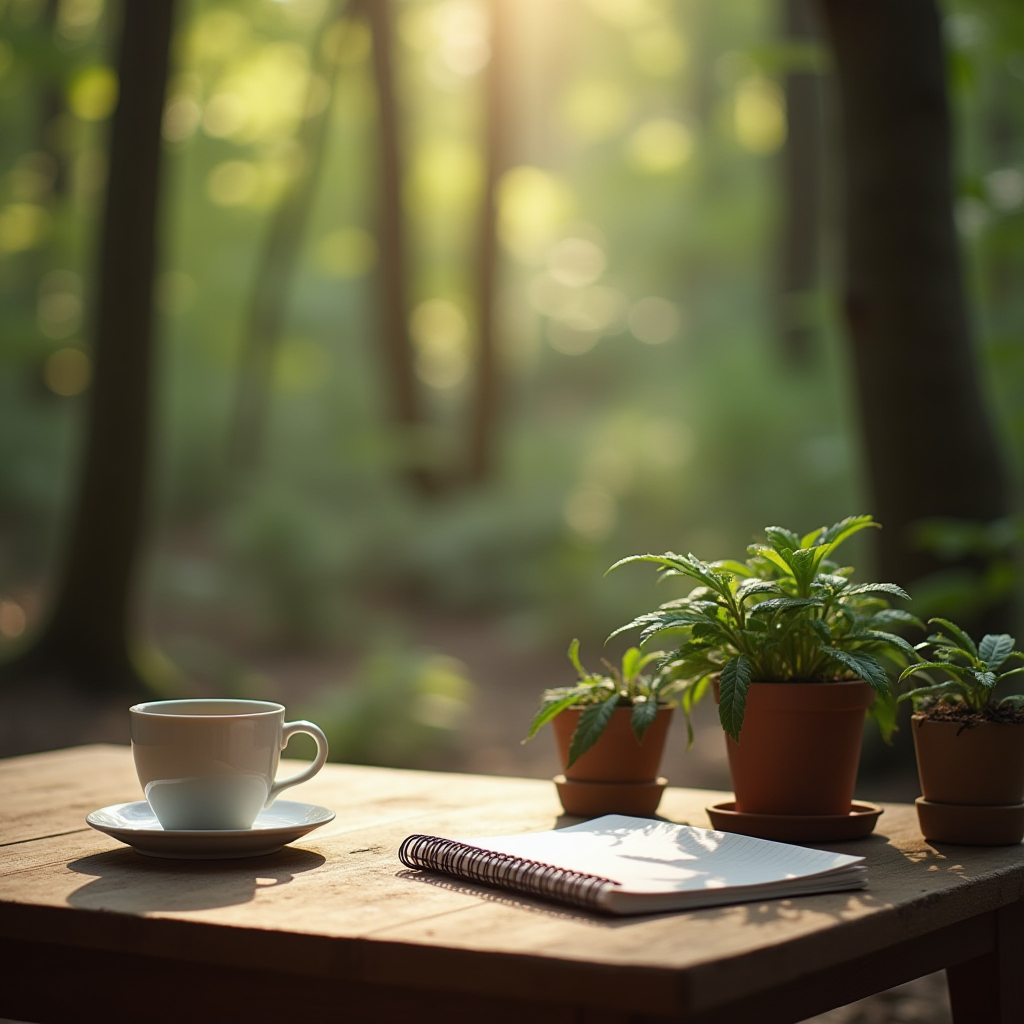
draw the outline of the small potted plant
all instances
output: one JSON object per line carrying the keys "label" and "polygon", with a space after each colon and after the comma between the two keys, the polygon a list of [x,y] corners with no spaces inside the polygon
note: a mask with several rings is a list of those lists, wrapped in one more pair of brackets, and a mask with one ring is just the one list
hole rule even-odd
{"label": "small potted plant", "polygon": [[615,631],[640,628],[641,646],[655,638],[671,637],[678,645],[661,671],[679,684],[683,711],[688,715],[694,704],[713,688],[726,738],[736,804],[720,805],[711,817],[719,827],[793,841],[852,837],[870,831],[880,811],[870,805],[852,806],[865,714],[870,707],[887,738],[895,725],[895,704],[888,673],[877,657],[900,652],[913,656],[913,646],[889,629],[918,621],[906,611],[889,607],[888,597],[908,598],[900,587],[886,583],[853,583],[852,570],[831,560],[843,541],[874,524],[871,516],[856,516],[804,535],[772,526],[765,530],[768,543],[751,545],[746,561],[705,562],[690,554],[633,555],[610,567],[648,561],[660,567],[660,578],[682,577],[698,584],[687,596],[668,602]]}
{"label": "small potted plant", "polygon": [[900,681],[917,676],[927,684],[900,695],[914,704],[912,727],[923,796],[917,800],[919,822],[926,840],[975,845],[1017,844],[1024,838],[1024,695],[1010,695],[997,700],[993,692],[1004,679],[1024,672],[1024,654],[1015,649],[1015,639],[1007,634],[987,634],[977,643],[957,625],[943,618],[929,619],[938,630],[916,649],[927,656],[904,670]]}
{"label": "small potted plant", "polygon": [[575,685],[545,690],[525,743],[551,721],[564,772],[554,779],[565,813],[587,816],[615,813],[649,816],[654,814],[667,782],[657,774],[673,709],[669,702],[679,685],[662,673],[645,674],[645,668],[665,657],[661,651],[644,654],[635,647],[625,651],[618,668],[606,662],[609,674],[589,673],[579,661],[579,641],[574,639],[567,654],[579,677]]}

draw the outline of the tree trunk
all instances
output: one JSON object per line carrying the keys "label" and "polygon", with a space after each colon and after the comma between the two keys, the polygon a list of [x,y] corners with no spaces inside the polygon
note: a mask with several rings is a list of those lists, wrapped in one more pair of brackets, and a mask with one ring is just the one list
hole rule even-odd
{"label": "tree trunk", "polygon": [[333,56],[324,52],[323,42],[330,28],[343,17],[351,0],[334,0],[312,41],[308,97],[312,99],[320,83],[327,81],[331,96],[321,111],[302,120],[296,138],[303,158],[302,168],[289,184],[274,213],[255,277],[242,352],[237,400],[230,431],[229,452],[230,472],[233,477],[245,477],[254,471],[262,458],[270,398],[273,363],[286,317],[288,297],[324,158],[338,64]]}
{"label": "tree trunk", "polygon": [[507,164],[506,151],[510,126],[509,122],[508,61],[510,19],[509,0],[490,0],[490,57],[485,80],[484,137],[485,169],[481,201],[477,261],[477,320],[478,340],[475,364],[475,385],[472,400],[468,480],[476,483],[487,477],[493,469],[499,398],[499,360],[496,335],[497,316],[496,289],[499,258],[497,238],[497,183]]}
{"label": "tree trunk", "polygon": [[[845,307],[865,445],[873,514],[885,526],[879,539],[880,577],[907,585],[946,565],[914,545],[913,525],[936,516],[984,523],[1006,515],[1010,506],[1003,464],[983,396],[971,341],[952,206],[951,129],[939,19],[933,0],[819,0],[836,60],[841,100],[845,157],[846,284]],[[1008,608],[988,610],[984,625],[1003,625]]]}
{"label": "tree trunk", "polygon": [[[787,117],[787,138],[782,154],[782,176],[784,203],[779,306],[779,333],[783,356],[791,366],[805,366],[812,362],[815,352],[815,294],[819,285],[820,241],[822,191],[822,121],[820,75],[815,70],[791,70],[784,79]],[[784,37],[789,44],[811,44],[818,39],[808,0],[784,0]]]}
{"label": "tree trunk", "polygon": [[144,513],[150,428],[151,364],[153,325],[152,293],[154,280],[162,121],[174,0],[125,1],[118,57],[119,99],[112,124],[106,194],[99,249],[99,269],[94,330],[94,373],[81,473],[71,519],[67,552],[50,620],[32,648],[8,668],[5,676],[35,674],[57,677],[95,692],[136,692],[143,682],[132,656],[132,594]]}
{"label": "tree trunk", "polygon": [[430,493],[434,488],[434,477],[423,461],[423,417],[415,375],[407,320],[410,308],[407,275],[407,255],[402,190],[402,160],[392,61],[391,0],[371,0],[367,8],[373,43],[373,64],[378,106],[378,181],[380,266],[379,271],[379,328],[389,395],[390,416],[405,456],[410,481],[420,493]]}

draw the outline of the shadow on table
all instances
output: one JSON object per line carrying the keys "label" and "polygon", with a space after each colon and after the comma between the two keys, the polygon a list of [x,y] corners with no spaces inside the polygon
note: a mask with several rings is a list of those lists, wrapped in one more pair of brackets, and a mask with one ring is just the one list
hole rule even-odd
{"label": "shadow on table", "polygon": [[145,857],[127,849],[109,851],[70,862],[67,866],[71,871],[94,878],[68,896],[67,903],[77,908],[138,914],[153,911],[194,911],[241,904],[251,901],[259,889],[287,885],[297,875],[325,864],[324,856],[305,850],[287,847],[272,855],[242,860],[206,861],[163,860]]}
{"label": "shadow on table", "polygon": [[817,913],[825,913],[839,921],[849,916],[851,908],[869,906],[876,902],[869,891],[862,890],[823,894],[812,897],[797,897],[747,902],[740,900],[718,906],[622,916],[618,916],[567,907],[522,895],[415,869],[404,869],[396,873],[396,877],[527,912],[574,922],[602,929],[625,929],[661,919],[685,916],[708,920],[721,916],[743,914],[743,924],[765,925],[781,920],[797,919],[808,906],[807,900],[812,898],[818,901],[814,908]]}

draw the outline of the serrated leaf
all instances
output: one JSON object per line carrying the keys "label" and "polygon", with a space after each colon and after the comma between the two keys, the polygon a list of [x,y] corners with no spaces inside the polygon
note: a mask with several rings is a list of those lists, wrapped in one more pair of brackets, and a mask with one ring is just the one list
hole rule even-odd
{"label": "serrated leaf", "polygon": [[973,678],[977,684],[985,689],[991,689],[995,684],[997,680],[995,673],[986,670],[968,669],[967,671]]}
{"label": "serrated leaf", "polygon": [[744,716],[746,697],[751,680],[751,664],[745,655],[741,654],[727,662],[723,667],[720,678],[720,695],[719,714],[722,725],[728,735],[738,742]]}
{"label": "serrated leaf", "polygon": [[534,737],[541,728],[563,711],[575,704],[581,694],[575,690],[561,697],[544,701],[537,713],[532,723],[526,738],[523,742]]}
{"label": "serrated leaf", "polygon": [[770,598],[757,603],[754,607],[757,612],[785,610],[806,607],[821,607],[825,604],[821,598],[814,598],[782,597],[780,598]]}
{"label": "serrated leaf", "polygon": [[946,619],[936,617],[928,620],[929,624],[940,624],[953,637],[954,637],[962,649],[971,653],[974,657],[978,657],[978,649],[971,637],[963,630],[954,623]]}
{"label": "serrated leaf", "polygon": [[901,682],[905,679],[917,673],[925,673],[932,670],[941,670],[962,679],[963,674],[967,671],[965,667],[947,662],[937,661],[935,662],[923,662],[910,666],[901,673],[898,681]]}
{"label": "serrated leaf", "polygon": [[884,593],[899,597],[906,600],[911,600],[910,595],[902,588],[895,584],[887,583],[864,583],[862,584],[852,585],[844,592],[844,596],[852,596],[864,594],[879,593]]}
{"label": "serrated leaf", "polygon": [[822,619],[816,618],[811,618],[807,620],[808,624],[816,633],[826,646],[830,645],[833,639],[831,630],[827,622]]}
{"label": "serrated leaf", "polygon": [[593,746],[603,732],[619,702],[619,693],[615,692],[605,702],[587,707],[581,714],[571,741],[567,767],[571,767],[575,761]]}
{"label": "serrated leaf", "polygon": [[978,655],[985,664],[987,668],[994,671],[998,670],[1013,651],[1015,639],[1008,634],[985,634],[978,645]]}
{"label": "serrated leaf", "polygon": [[642,740],[644,735],[657,716],[658,706],[656,700],[648,700],[634,704],[631,715],[631,727],[638,740]]}
{"label": "serrated leaf", "polygon": [[740,600],[744,600],[753,595],[766,593],[779,594],[784,593],[776,582],[757,579],[749,579],[740,584],[736,591],[736,595]]}
{"label": "serrated leaf", "polygon": [[921,619],[909,612],[903,609],[893,608],[886,608],[872,614],[869,618],[870,622],[879,624],[890,623],[898,623],[918,626],[924,630],[925,626]]}
{"label": "serrated leaf", "polygon": [[779,527],[766,527],[764,532],[775,549],[779,550],[784,548],[790,551],[794,551],[802,547],[799,536],[794,531]]}
{"label": "serrated leaf", "polygon": [[853,640],[868,640],[895,646],[911,656],[915,656],[915,648],[909,642],[899,635],[879,630],[867,629],[851,635],[846,639]]}
{"label": "serrated leaf", "polygon": [[927,696],[940,696],[949,693],[956,693],[960,692],[960,688],[959,684],[953,681],[945,682],[915,689],[907,692],[903,694],[898,698],[900,702],[908,699],[912,700]]}
{"label": "serrated leaf", "polygon": [[862,651],[847,651],[836,648],[826,648],[824,653],[854,673],[860,678],[869,683],[876,692],[882,693],[889,692],[889,678],[881,664],[871,655]]}
{"label": "serrated leaf", "polygon": [[753,545],[749,550],[755,555],[771,563],[788,576],[792,575],[792,568],[788,560],[784,555],[765,545]]}

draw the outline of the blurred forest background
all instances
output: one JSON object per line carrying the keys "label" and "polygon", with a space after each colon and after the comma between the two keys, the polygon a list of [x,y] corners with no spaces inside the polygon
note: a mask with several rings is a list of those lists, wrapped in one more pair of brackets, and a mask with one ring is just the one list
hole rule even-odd
{"label": "blurred forest background", "polygon": [[[857,4],[892,47],[876,59],[882,108],[902,109],[898,89],[938,67],[953,118],[952,189],[944,187],[941,137],[929,173],[843,138],[842,93],[866,58],[829,45],[819,4],[734,0],[213,0],[0,0],[0,656],[3,754],[97,737],[127,739],[127,698],[217,694],[278,699],[327,728],[335,759],[526,774],[556,771],[546,737],[519,748],[540,689],[569,681],[565,647],[578,635],[585,665],[597,665],[606,634],[660,599],[648,573],[602,575],[617,557],[643,550],[689,550],[706,559],[739,556],[766,524],[805,530],[868,511],[890,528],[848,553],[862,571],[910,586],[918,611],[1013,627],[1021,528],[1014,499],[1024,440],[1024,8],[1011,0]],[[957,343],[976,354],[977,382],[933,346],[929,326],[897,325],[894,344],[866,369],[857,356],[857,304],[844,299],[848,214],[865,154],[883,167],[906,209],[944,210],[960,247],[873,242],[896,255],[884,274],[897,295],[922,275],[949,284],[917,307],[954,323],[960,278],[970,308]],[[726,785],[721,739],[710,733],[688,757],[676,741],[671,781]],[[893,5],[910,17],[889,33]],[[982,426],[963,444],[962,418]],[[154,199],[156,246],[146,239]]]}

